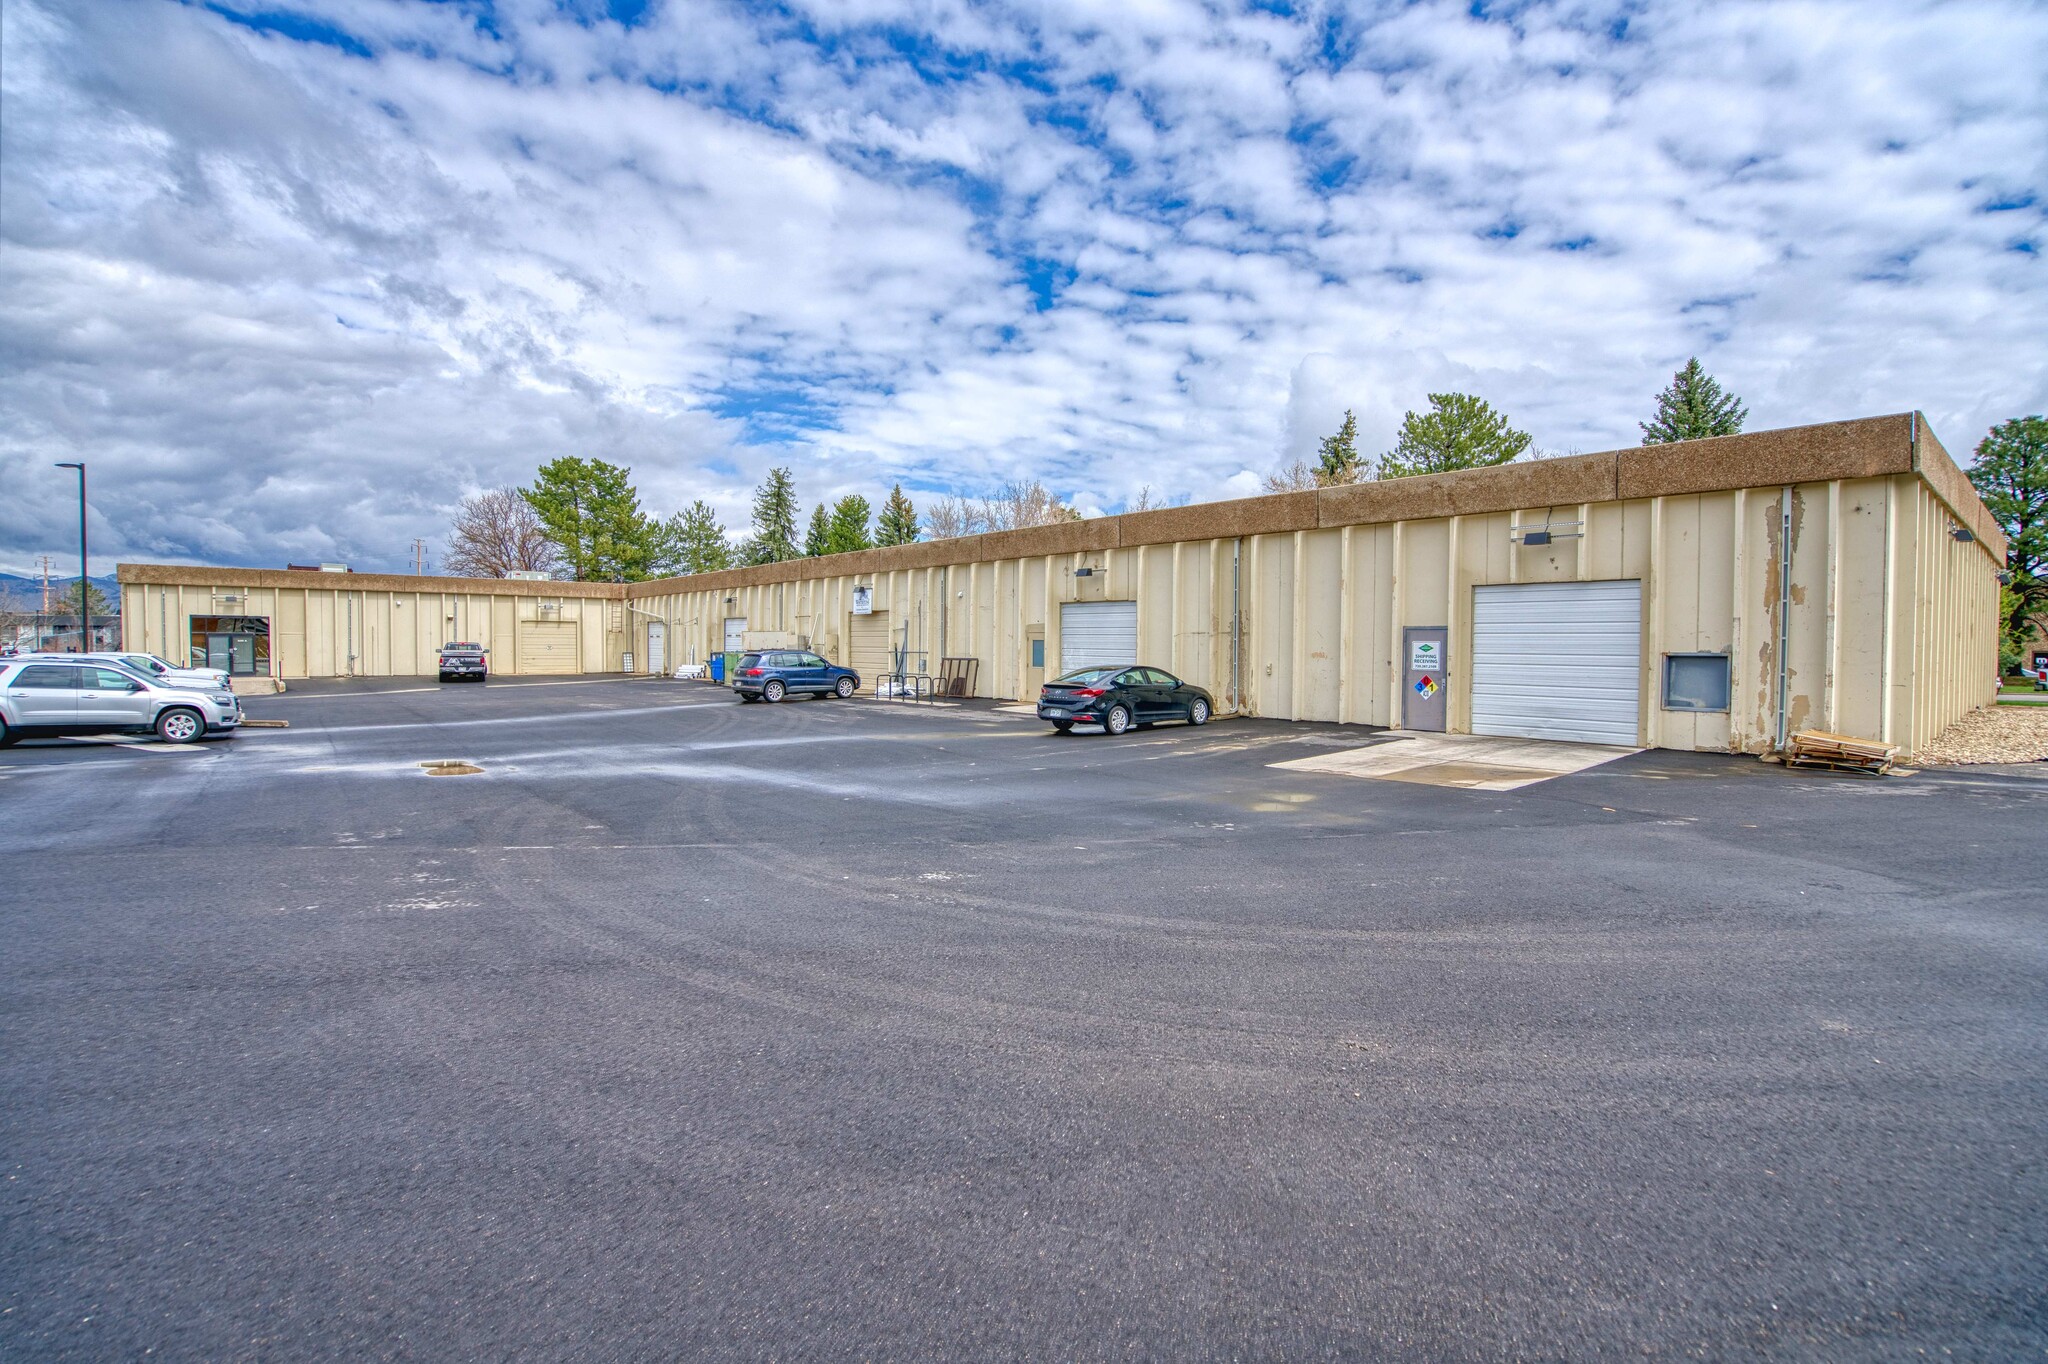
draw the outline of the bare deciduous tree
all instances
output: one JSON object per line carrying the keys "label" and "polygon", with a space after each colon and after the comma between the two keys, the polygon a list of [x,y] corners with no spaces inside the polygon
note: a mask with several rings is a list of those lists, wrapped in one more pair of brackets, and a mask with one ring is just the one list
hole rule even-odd
{"label": "bare deciduous tree", "polygon": [[947,495],[928,500],[924,514],[925,529],[930,538],[935,540],[952,538],[979,533],[986,528],[982,523],[979,507],[966,498]]}
{"label": "bare deciduous tree", "polygon": [[1016,481],[1007,484],[994,496],[983,500],[982,510],[987,530],[1009,530],[1082,520],[1081,514],[1070,505],[1060,501],[1037,479],[1028,482]]}
{"label": "bare deciduous tree", "polygon": [[1079,512],[1053,495],[1039,480],[1008,482],[995,495],[976,500],[946,495],[932,500],[926,507],[925,526],[932,540],[1082,520]]}
{"label": "bare deciduous tree", "polygon": [[559,547],[550,539],[532,506],[516,489],[505,488],[480,492],[464,499],[456,515],[443,559],[444,571],[455,576],[502,578],[514,571],[557,572],[563,563]]}
{"label": "bare deciduous tree", "polygon": [[1267,476],[1262,481],[1266,493],[1281,493],[1316,489],[1323,486],[1316,466],[1303,459],[1298,459]]}

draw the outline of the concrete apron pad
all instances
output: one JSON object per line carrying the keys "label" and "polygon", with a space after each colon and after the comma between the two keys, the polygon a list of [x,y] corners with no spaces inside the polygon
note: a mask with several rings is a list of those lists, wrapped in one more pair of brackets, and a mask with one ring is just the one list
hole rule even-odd
{"label": "concrete apron pad", "polygon": [[1271,764],[1275,768],[1494,792],[1510,791],[1596,766],[1641,751],[1636,748],[1474,735],[1393,732],[1384,742]]}

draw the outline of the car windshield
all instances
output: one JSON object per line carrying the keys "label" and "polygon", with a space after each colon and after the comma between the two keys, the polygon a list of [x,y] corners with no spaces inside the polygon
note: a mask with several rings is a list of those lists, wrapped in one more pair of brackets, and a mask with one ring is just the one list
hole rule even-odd
{"label": "car windshield", "polygon": [[1092,685],[1112,680],[1125,670],[1121,667],[1094,667],[1079,669],[1056,678],[1054,683]]}
{"label": "car windshield", "polygon": [[124,655],[117,656],[120,661],[130,667],[145,674],[159,674],[171,671],[170,665],[150,655]]}

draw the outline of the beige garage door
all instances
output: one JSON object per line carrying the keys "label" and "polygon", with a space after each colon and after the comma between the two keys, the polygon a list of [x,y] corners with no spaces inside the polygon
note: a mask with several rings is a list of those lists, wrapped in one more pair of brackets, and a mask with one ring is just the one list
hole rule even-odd
{"label": "beige garage door", "polygon": [[578,644],[578,626],[572,622],[523,622],[518,626],[517,671],[522,674],[573,674],[581,671]]}
{"label": "beige garage door", "polygon": [[847,664],[860,674],[863,691],[872,692],[880,677],[893,670],[892,644],[888,613],[884,612],[852,616]]}

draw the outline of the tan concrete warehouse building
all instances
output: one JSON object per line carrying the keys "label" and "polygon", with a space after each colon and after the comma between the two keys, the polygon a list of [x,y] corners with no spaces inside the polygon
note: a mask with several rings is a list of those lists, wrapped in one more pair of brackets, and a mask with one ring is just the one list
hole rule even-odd
{"label": "tan concrete warehouse building", "polygon": [[268,670],[281,677],[431,674],[442,639],[480,639],[505,673],[657,670],[765,639],[818,650],[876,678],[906,659],[935,673],[943,656],[975,659],[975,695],[1022,698],[1067,665],[1143,660],[1209,687],[1227,713],[1717,751],[1768,751],[1785,730],[1821,728],[1916,748],[1995,694],[1997,583],[2005,541],[1973,489],[1916,413],[1157,511],[624,586],[122,565],[123,617],[130,647],[181,657],[224,620],[264,634]]}

